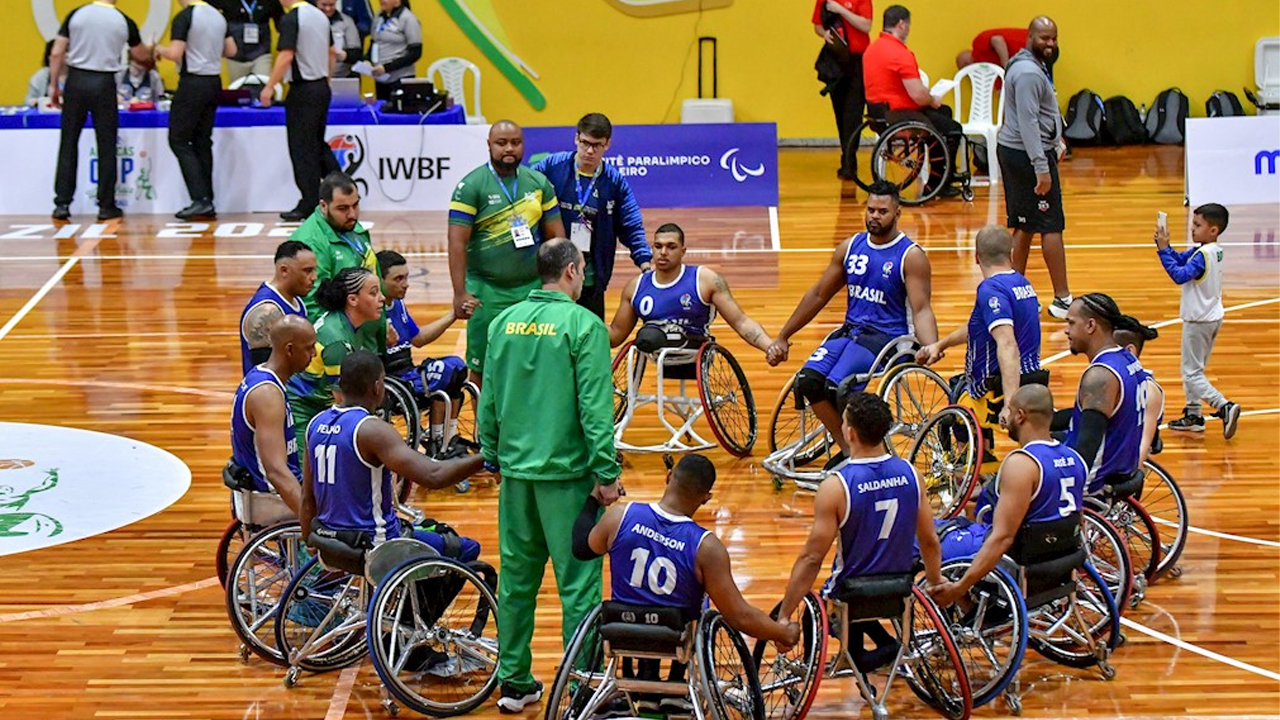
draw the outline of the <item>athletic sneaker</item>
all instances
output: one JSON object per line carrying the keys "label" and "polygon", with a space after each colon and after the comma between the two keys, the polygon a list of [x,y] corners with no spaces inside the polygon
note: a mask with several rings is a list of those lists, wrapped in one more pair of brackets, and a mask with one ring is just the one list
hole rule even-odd
{"label": "athletic sneaker", "polygon": [[1186,432],[1203,433],[1205,429],[1205,422],[1202,416],[1185,413],[1182,417],[1174,420],[1168,423],[1168,428],[1175,431]]}
{"label": "athletic sneaker", "polygon": [[1221,418],[1223,422],[1223,434],[1224,438],[1229,439],[1233,437],[1236,431],[1241,411],[1240,406],[1233,402],[1229,401],[1213,415],[1217,417]]}
{"label": "athletic sneaker", "polygon": [[539,701],[543,693],[543,686],[541,682],[535,681],[533,687],[526,691],[520,691],[505,683],[501,686],[501,695],[497,703],[500,712],[509,714],[522,712],[526,707]]}
{"label": "athletic sneaker", "polygon": [[901,646],[899,641],[892,639],[887,643],[869,651],[855,652],[851,653],[856,667],[864,673],[872,672],[888,665],[896,659]]}
{"label": "athletic sneaker", "polygon": [[1051,317],[1062,320],[1066,318],[1068,313],[1069,307],[1073,301],[1073,296],[1068,296],[1064,298],[1060,297],[1056,297],[1048,307],[1048,312]]}
{"label": "athletic sneaker", "polygon": [[682,717],[694,715],[694,708],[692,704],[688,699],[679,697],[665,697],[660,701],[659,705],[662,712],[669,717],[676,716]]}

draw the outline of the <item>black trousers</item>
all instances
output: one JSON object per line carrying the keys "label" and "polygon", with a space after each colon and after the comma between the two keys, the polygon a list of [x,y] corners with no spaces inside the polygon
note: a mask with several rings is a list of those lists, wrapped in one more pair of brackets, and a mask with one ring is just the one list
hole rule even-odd
{"label": "black trousers", "polygon": [[604,297],[606,288],[597,283],[591,286],[583,286],[581,295],[576,303],[590,310],[604,321],[604,310],[605,312]]}
{"label": "black trousers", "polygon": [[171,106],[169,122],[169,145],[176,158],[191,200],[212,202],[214,194],[212,175],[212,138],[218,95],[221,89],[221,77],[215,76],[182,75]]}
{"label": "black trousers", "polygon": [[97,145],[98,204],[100,209],[114,207],[118,169],[117,160],[118,110],[114,74],[79,70],[71,67],[66,80],[61,117],[60,143],[55,178],[55,205],[70,205],[75,195],[79,154],[78,146],[79,138],[88,117],[92,116]]}
{"label": "black trousers", "polygon": [[285,102],[285,112],[287,143],[296,185],[300,192],[301,198],[295,209],[308,213],[319,204],[319,185],[325,174],[340,169],[325,138],[325,131],[331,92],[327,79],[313,81],[293,81]]}
{"label": "black trousers", "polygon": [[863,121],[865,105],[865,94],[861,54],[853,54],[848,62],[843,64],[844,77],[837,81],[829,93],[837,126],[839,140],[842,151],[842,169],[850,169],[847,155],[851,138]]}

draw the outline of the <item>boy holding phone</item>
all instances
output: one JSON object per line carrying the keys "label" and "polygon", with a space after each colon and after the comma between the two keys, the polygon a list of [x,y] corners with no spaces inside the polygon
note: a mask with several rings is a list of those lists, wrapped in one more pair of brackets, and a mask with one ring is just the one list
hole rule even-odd
{"label": "boy holding phone", "polygon": [[1204,401],[1215,409],[1213,416],[1223,420],[1223,436],[1229,439],[1235,434],[1241,410],[1240,406],[1228,400],[1205,377],[1205,368],[1222,324],[1223,313],[1222,292],[1222,267],[1224,252],[1217,239],[1227,226],[1229,217],[1227,208],[1215,203],[1198,206],[1193,212],[1191,237],[1196,247],[1181,253],[1171,249],[1165,212],[1159,213],[1154,239],[1159,257],[1170,278],[1182,288],[1180,316],[1183,321],[1181,352],[1181,366],[1186,403],[1183,416],[1167,424],[1171,430],[1187,432],[1204,432],[1205,423],[1200,404]]}

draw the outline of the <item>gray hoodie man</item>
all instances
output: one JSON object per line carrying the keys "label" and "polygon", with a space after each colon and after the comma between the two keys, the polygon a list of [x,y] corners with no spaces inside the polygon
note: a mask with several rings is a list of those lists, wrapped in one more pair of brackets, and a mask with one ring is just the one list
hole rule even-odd
{"label": "gray hoodie man", "polygon": [[1054,88],[1049,79],[1046,65],[1028,49],[1024,48],[1011,58],[1004,80],[1004,101],[1008,111],[998,135],[997,144],[1026,152],[1037,175],[1050,173],[1047,152],[1055,152],[1061,137],[1061,117]]}

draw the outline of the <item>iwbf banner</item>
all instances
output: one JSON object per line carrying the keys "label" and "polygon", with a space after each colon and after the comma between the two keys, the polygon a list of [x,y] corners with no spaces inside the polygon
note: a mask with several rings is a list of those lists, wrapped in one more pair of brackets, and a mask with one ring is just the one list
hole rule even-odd
{"label": "iwbf banner", "polygon": [[1270,204],[1280,203],[1280,116],[1247,116],[1241,117],[1188,119],[1186,125],[1186,194],[1191,207],[1214,201],[1225,205]]}
{"label": "iwbf banner", "polygon": [[[614,126],[610,149],[604,161],[618,170],[628,181],[642,207],[774,206],[778,204],[777,140],[776,125],[771,123],[735,123],[707,125],[640,125]],[[531,165],[549,153],[574,150],[574,127],[531,127],[525,129],[525,162]]]}

